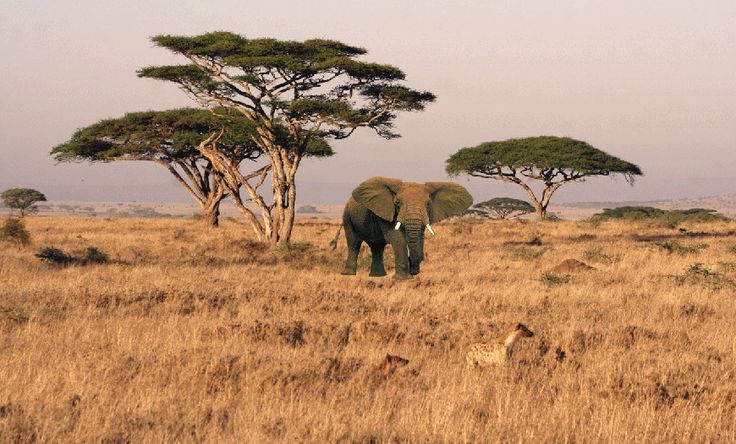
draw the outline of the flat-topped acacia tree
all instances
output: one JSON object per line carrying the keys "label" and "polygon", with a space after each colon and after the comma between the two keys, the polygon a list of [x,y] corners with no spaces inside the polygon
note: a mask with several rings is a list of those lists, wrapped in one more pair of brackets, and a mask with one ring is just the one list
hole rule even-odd
{"label": "flat-topped acacia tree", "polygon": [[34,189],[24,188],[14,188],[3,191],[0,195],[0,198],[6,207],[17,210],[21,218],[25,217],[26,215],[35,213],[38,209],[35,205],[36,202],[47,201],[46,196],[42,193]]}
{"label": "flat-topped acacia tree", "polygon": [[139,70],[139,76],[174,82],[204,107],[220,106],[237,110],[254,125],[257,133],[253,140],[270,160],[273,200],[264,208],[260,208],[263,236],[273,245],[289,241],[294,223],[296,191],[295,178],[301,162],[315,141],[331,153],[327,144],[330,139],[345,139],[360,127],[372,128],[379,136],[386,138],[399,137],[392,129],[396,113],[402,111],[419,111],[436,98],[432,93],[410,89],[402,84],[405,74],[396,67],[357,60],[367,50],[330,40],[283,41],[267,38],[250,39],[230,32],[214,32],[195,36],[158,35],[151,39],[155,44],[185,57],[189,63],[183,65],[147,67]]}
{"label": "flat-topped acacia tree", "polygon": [[[623,175],[629,183],[633,184],[634,176],[643,174],[639,167],[595,148],[585,142],[566,137],[541,136],[483,143],[474,147],[463,148],[448,158],[446,168],[447,173],[451,176],[463,174],[478,177],[489,178],[517,184],[525,190],[535,208],[538,219],[546,219],[547,209],[554,192],[566,183],[574,181],[583,181],[590,176],[605,176],[618,173]],[[536,196],[527,180],[541,181],[544,187],[540,196]]]}
{"label": "flat-topped acacia tree", "polygon": [[498,197],[474,205],[469,209],[469,213],[501,220],[509,218],[519,217],[526,214],[535,212],[535,207],[523,200],[505,197]]}
{"label": "flat-topped acacia tree", "polygon": [[[219,204],[229,194],[238,193],[238,187],[229,187],[225,177],[214,168],[214,163],[203,152],[216,143],[220,144],[222,155],[237,168],[245,159],[256,160],[261,152],[252,140],[253,126],[241,116],[233,113],[228,117],[221,117],[203,109],[184,108],[157,112],[153,111],[129,113],[119,118],[105,119],[76,131],[70,140],[53,148],[50,154],[59,162],[75,162],[150,161],[164,166],[199,204],[206,222],[215,227],[219,225]],[[222,114],[227,114],[227,110],[219,110]]]}

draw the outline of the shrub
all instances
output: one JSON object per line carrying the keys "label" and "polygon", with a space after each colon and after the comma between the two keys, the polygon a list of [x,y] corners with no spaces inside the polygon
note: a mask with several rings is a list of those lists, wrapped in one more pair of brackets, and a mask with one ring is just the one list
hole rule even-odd
{"label": "shrub", "polygon": [[86,249],[83,260],[85,263],[89,263],[102,264],[108,262],[108,255],[94,247],[90,247]]}
{"label": "shrub", "polygon": [[676,241],[665,241],[656,243],[654,244],[662,248],[671,254],[672,253],[683,255],[697,252],[701,250],[709,247],[709,245],[707,244],[683,245]]}
{"label": "shrub", "polygon": [[609,209],[607,208],[600,213],[596,214],[591,217],[591,220],[597,221],[601,221],[613,219],[651,219],[659,217],[665,214],[665,210],[651,207],[628,206]]}
{"label": "shrub", "polygon": [[45,247],[34,255],[44,261],[54,264],[61,265],[68,265],[74,262],[74,258],[62,250],[57,248],[51,247]]}
{"label": "shrub", "polygon": [[627,206],[610,209],[605,209],[600,213],[596,214],[591,217],[590,221],[594,223],[599,223],[603,221],[614,219],[637,220],[654,220],[670,228],[674,228],[682,222],[702,222],[721,221],[730,220],[725,216],[711,209],[696,208],[681,210],[664,210],[652,207],[634,206]]}
{"label": "shrub", "polygon": [[696,284],[701,284],[709,286],[715,289],[721,289],[725,287],[730,288],[736,288],[736,283],[717,272],[711,270],[707,268],[701,263],[696,262],[689,267],[683,274],[672,276],[678,285],[687,284],[695,285]]}
{"label": "shrub", "polygon": [[31,241],[30,234],[25,227],[24,222],[20,219],[11,217],[7,219],[0,230],[0,239],[2,239],[17,243],[24,246],[29,245]]}

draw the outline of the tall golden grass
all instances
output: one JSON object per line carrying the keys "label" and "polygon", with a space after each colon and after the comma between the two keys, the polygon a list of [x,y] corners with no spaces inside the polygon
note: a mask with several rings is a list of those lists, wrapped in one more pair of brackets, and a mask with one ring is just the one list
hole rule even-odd
{"label": "tall golden grass", "polygon": [[[357,278],[339,275],[345,253],[344,239],[335,252],[327,247],[337,228],[338,221],[301,221],[296,228],[294,247],[273,252],[255,245],[247,226],[228,220],[215,232],[190,220],[63,218],[27,218],[34,245],[26,248],[0,243],[0,442],[268,442],[272,441],[367,442],[413,441],[418,442],[736,442],[736,240],[733,222],[685,226],[686,232],[641,223],[533,222],[448,222],[437,225],[437,237],[427,239],[427,258],[417,279],[399,282],[367,276],[367,253]],[[522,322],[537,334],[521,344],[507,367],[479,370],[465,367],[467,345],[492,338],[513,322]],[[32,254],[47,245],[78,253],[93,245],[111,256],[109,264],[59,267],[43,263]],[[374,370],[387,352],[410,359],[410,364],[386,378]],[[569,257],[595,266],[596,270],[566,276],[547,271]],[[707,247],[669,251],[656,243],[674,241],[685,247],[706,243]]]}

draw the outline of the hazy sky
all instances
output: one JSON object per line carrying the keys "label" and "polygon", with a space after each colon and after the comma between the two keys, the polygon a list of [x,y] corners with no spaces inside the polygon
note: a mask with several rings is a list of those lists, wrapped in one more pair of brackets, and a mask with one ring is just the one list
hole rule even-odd
{"label": "hazy sky", "polygon": [[[675,198],[736,192],[736,1],[360,1],[88,1],[1,0],[0,27],[0,189],[25,185],[44,191],[50,199],[129,200],[155,201],[187,198],[162,167],[140,162],[99,165],[55,165],[47,152],[70,137],[75,128],[132,111],[194,105],[174,85],[136,77],[136,68],[184,61],[151,44],[148,37],[160,33],[193,34],[222,29],[254,37],[302,40],[317,37],[335,39],[369,49],[365,60],[396,65],[406,72],[408,86],[434,92],[439,99],[424,112],[401,115],[396,123],[401,139],[386,141],[366,130],[336,144],[337,155],[329,159],[305,161],[299,173],[303,201],[333,203],[349,193],[351,185],[376,174],[416,181],[445,180],[444,160],[457,149],[486,141],[545,134],[578,137],[603,150],[638,164],[647,175],[630,188],[624,180],[598,179],[561,188],[558,201]],[[461,180],[479,200],[500,195],[522,196],[515,186],[488,180]]]}

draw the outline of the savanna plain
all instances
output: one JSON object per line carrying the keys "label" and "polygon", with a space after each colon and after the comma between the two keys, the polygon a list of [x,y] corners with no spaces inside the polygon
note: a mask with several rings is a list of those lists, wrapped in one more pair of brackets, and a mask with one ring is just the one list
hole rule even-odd
{"label": "savanna plain", "polygon": [[[190,219],[33,217],[25,219],[34,244],[24,247],[2,242],[0,251],[0,441],[5,442],[569,442],[736,442],[736,224],[731,221],[665,227],[651,222],[523,221],[447,221],[436,225],[437,236],[426,239],[427,258],[417,279],[368,278],[369,252],[362,252],[358,276],[339,275],[347,251],[342,237],[335,251],[329,247],[339,221],[300,220],[291,247],[272,250],[256,244],[246,225],[226,219],[216,231]],[[465,354],[470,343],[493,340],[510,325],[521,321],[535,336],[521,341],[507,366],[480,369],[466,367]],[[33,254],[49,245],[75,254],[93,246],[109,255],[108,263],[60,266],[43,262]],[[409,364],[386,377],[375,370],[387,352],[407,358]],[[594,269],[554,268],[568,258],[584,262]],[[389,246],[386,263],[390,275],[393,262]]]}

